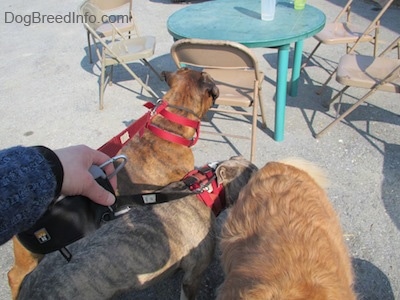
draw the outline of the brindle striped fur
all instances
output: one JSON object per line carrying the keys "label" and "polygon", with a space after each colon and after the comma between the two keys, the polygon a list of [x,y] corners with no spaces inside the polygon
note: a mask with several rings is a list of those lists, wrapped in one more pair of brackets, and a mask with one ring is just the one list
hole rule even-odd
{"label": "brindle striped fur", "polygon": [[[212,260],[215,246],[216,230],[215,218],[211,210],[193,195],[176,200],[152,206],[138,206],[120,218],[103,226],[93,234],[78,241],[68,247],[74,256],[68,264],[58,253],[47,254],[34,271],[26,276],[20,291],[20,299],[108,299],[127,289],[142,289],[161,280],[179,269],[184,271],[182,286],[181,299],[195,299],[203,272]],[[235,201],[241,189],[258,168],[240,156],[226,161],[219,165],[216,171],[218,183],[224,185],[227,196],[228,205]],[[182,182],[176,182],[164,189],[171,189],[181,188]]]}
{"label": "brindle striped fur", "polygon": [[[194,161],[193,154],[190,148],[163,140],[146,130],[142,138],[135,136],[120,152],[128,157],[128,163],[123,171],[118,174],[118,193],[125,194],[139,193],[145,190],[153,190],[174,181],[180,180],[185,174],[194,168]],[[192,119],[202,118],[219,95],[219,91],[209,74],[182,68],[173,73],[169,72],[162,72],[170,89],[163,98],[170,104],[192,110],[196,116],[184,111],[176,109],[170,109],[174,112]],[[25,275],[32,271],[42,257],[32,254],[20,244],[14,236],[13,240],[14,254],[14,265],[8,273],[8,277],[13,299],[17,297],[20,285]],[[190,139],[194,133],[194,129],[178,125],[160,117],[156,117],[153,122],[160,127]]]}

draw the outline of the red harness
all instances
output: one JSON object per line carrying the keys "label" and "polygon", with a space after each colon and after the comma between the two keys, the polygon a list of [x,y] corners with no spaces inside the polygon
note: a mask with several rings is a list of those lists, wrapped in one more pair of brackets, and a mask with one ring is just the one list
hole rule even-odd
{"label": "red harness", "polygon": [[195,193],[199,200],[203,202],[206,206],[210,207],[216,216],[226,207],[225,195],[223,186],[222,184],[218,184],[214,168],[209,165],[206,165],[202,167],[194,170],[190,172],[182,179],[189,188],[189,189]]}
{"label": "red harness", "polygon": [[[165,100],[160,100],[155,104],[148,102],[144,105],[149,111],[98,149],[100,151],[112,157],[116,155],[124,145],[138,133],[142,136],[145,127],[159,137],[165,140],[190,147],[198,141],[200,132],[200,121],[195,121],[178,115],[166,110],[169,105]],[[218,184],[216,178],[215,169],[207,165],[199,169],[196,169],[188,173],[183,179],[191,191],[195,193],[200,201],[212,209],[216,216],[225,208],[226,204],[223,186]],[[181,125],[190,127],[195,129],[195,136],[191,139],[187,139],[153,125],[151,122],[156,115],[160,115],[165,118],[173,122]]]}
{"label": "red harness", "polygon": [[[138,131],[141,137],[142,136],[145,128],[146,128],[162,139],[189,147],[193,146],[198,141],[200,130],[200,121],[195,121],[168,111],[165,109],[170,105],[164,100],[160,100],[155,104],[148,102],[143,105],[149,109],[149,111],[128,127],[99,148],[98,150],[110,156],[111,157],[116,155],[119,151]],[[172,122],[195,129],[195,136],[191,139],[187,139],[183,137],[167,131],[152,124],[151,121],[156,115],[160,115]]]}

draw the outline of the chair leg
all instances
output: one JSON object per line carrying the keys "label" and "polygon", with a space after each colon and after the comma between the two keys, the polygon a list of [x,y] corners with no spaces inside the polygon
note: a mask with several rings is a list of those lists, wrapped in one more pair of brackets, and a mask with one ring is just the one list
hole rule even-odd
{"label": "chair leg", "polygon": [[156,99],[159,99],[158,95],[147,85],[131,70],[127,64],[121,61],[120,63],[131,76],[147,91],[150,95]]}
{"label": "chair leg", "polygon": [[110,68],[109,79],[109,85],[111,86],[113,82],[113,73],[114,67],[112,64]]}
{"label": "chair leg", "polygon": [[104,101],[105,83],[105,78],[106,66],[103,64],[102,63],[101,70],[100,87],[100,98],[99,109],[102,110],[104,106]]}
{"label": "chair leg", "polygon": [[87,35],[88,45],[89,61],[91,65],[93,62],[92,57],[91,46],[90,37],[90,33],[87,29]]}
{"label": "chair leg", "polygon": [[337,67],[330,75],[323,85],[321,87],[316,93],[316,94],[321,95],[325,89],[327,85],[335,74],[336,74],[337,70]]}
{"label": "chair leg", "polygon": [[262,124],[263,128],[267,128],[266,114],[265,116],[266,111],[264,105],[263,100],[261,96],[261,90],[259,90],[259,95],[258,99],[260,110],[260,112],[262,120]]}
{"label": "chair leg", "polygon": [[142,63],[143,63],[151,69],[156,75],[159,79],[161,81],[163,81],[163,78],[161,76],[153,67],[146,59],[141,59]]}
{"label": "chair leg", "polygon": [[315,47],[304,63],[301,65],[301,69],[303,69],[308,63],[311,58],[314,54],[321,44],[321,42],[319,42]]}
{"label": "chair leg", "polygon": [[346,91],[350,86],[345,86],[342,90],[338,92],[331,100],[330,98],[329,102],[323,103],[323,106],[327,108],[329,108],[329,107],[341,94],[342,93]]}
{"label": "chair leg", "polygon": [[[376,89],[372,89],[354,104],[345,112],[337,118],[326,127],[317,134],[316,133],[315,138],[319,138],[320,137],[330,128],[334,125],[342,120],[352,112],[358,107],[371,95],[376,91]],[[340,93],[341,93],[344,91],[342,90]]]}
{"label": "chair leg", "polygon": [[257,105],[253,105],[253,113],[252,126],[251,141],[251,145],[250,160],[253,164],[255,156],[256,140],[257,121]]}
{"label": "chair leg", "polygon": [[374,44],[374,48],[373,53],[374,57],[377,57],[378,53],[377,55],[378,45],[378,41],[380,29],[379,30],[380,25],[380,21],[378,19],[376,26],[377,26],[375,30]]}

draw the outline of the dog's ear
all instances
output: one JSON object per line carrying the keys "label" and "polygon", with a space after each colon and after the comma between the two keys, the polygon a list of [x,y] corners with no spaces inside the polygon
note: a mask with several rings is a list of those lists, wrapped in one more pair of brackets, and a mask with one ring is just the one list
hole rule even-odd
{"label": "dog's ear", "polygon": [[232,158],[221,163],[219,165],[216,170],[216,175],[218,184],[224,184],[225,195],[227,206],[232,205],[237,199],[240,191],[247,183],[252,175],[256,172],[258,168],[253,164],[249,161],[241,157],[232,157]]}
{"label": "dog's ear", "polygon": [[227,171],[225,166],[218,166],[215,173],[216,173],[217,180],[218,184],[222,184],[225,180],[227,175],[226,173]]}
{"label": "dog's ear", "polygon": [[229,182],[239,175],[237,174],[242,171],[243,167],[244,166],[248,166],[249,162],[241,156],[235,156],[227,160],[220,163],[215,172],[216,174],[218,184],[221,184]]}
{"label": "dog's ear", "polygon": [[213,99],[214,102],[219,96],[219,90],[215,83],[213,79],[208,73],[204,72],[202,72],[202,76],[204,85],[203,85],[209,94]]}

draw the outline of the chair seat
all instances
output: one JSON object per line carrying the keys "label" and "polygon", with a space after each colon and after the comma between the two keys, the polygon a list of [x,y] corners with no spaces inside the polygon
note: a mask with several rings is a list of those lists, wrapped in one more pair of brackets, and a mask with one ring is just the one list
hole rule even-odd
{"label": "chair seat", "polygon": [[[354,43],[363,33],[365,29],[361,28],[355,24],[347,23],[329,23],[325,25],[323,30],[314,36],[318,41],[327,44],[335,44]],[[370,42],[375,38],[371,35],[365,35],[361,38],[360,42]]]}
{"label": "chair seat", "polygon": [[[119,41],[111,43],[110,46],[111,51],[117,56],[125,62],[148,58],[154,55],[156,41],[154,36],[142,36],[129,39]],[[106,57],[105,64],[108,65],[118,64],[119,62],[109,50],[105,50]]]}
{"label": "chair seat", "polygon": [[396,93],[400,93],[400,59],[395,59],[384,57],[376,57],[360,55],[345,55],[340,59],[336,79],[340,83],[347,86],[353,86],[370,89],[378,82],[386,77],[397,68],[397,77],[392,81],[379,86],[379,90]]}
{"label": "chair seat", "polygon": [[[208,73],[213,78],[217,85],[219,89],[219,96],[215,102],[218,105],[250,107],[253,102],[255,82],[254,70],[220,69],[214,69],[206,68],[202,70]],[[263,78],[263,75],[260,71],[260,78]]]}

